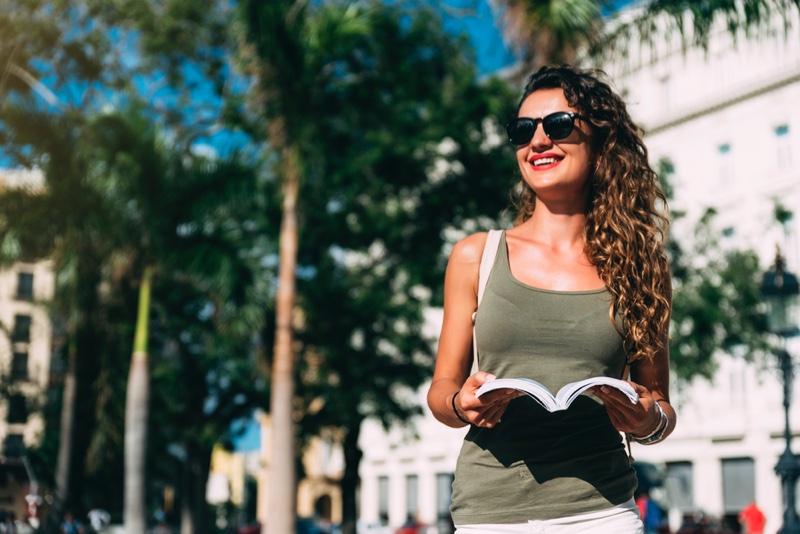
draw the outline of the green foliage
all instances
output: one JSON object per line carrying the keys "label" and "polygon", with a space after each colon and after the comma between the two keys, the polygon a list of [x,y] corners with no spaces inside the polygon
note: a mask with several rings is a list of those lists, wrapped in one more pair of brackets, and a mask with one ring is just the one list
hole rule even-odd
{"label": "green foliage", "polygon": [[611,1],[603,0],[561,0],[557,1],[525,0],[503,0],[498,10],[503,24],[502,29],[508,40],[513,43],[521,53],[525,63],[532,67],[536,67],[546,64],[574,63],[581,49],[588,46],[596,45],[602,34],[603,12],[610,8]]}
{"label": "green foliage", "polygon": [[[185,464],[206,465],[191,482],[191,487],[204,486],[212,447],[230,430],[232,423],[248,416],[264,387],[256,378],[251,334],[261,326],[268,303],[267,278],[258,260],[269,252],[259,234],[264,231],[261,216],[263,194],[252,166],[236,158],[216,160],[190,154],[180,146],[166,145],[138,106],[126,112],[101,116],[96,123],[103,137],[95,140],[97,169],[106,200],[120,215],[118,250],[128,257],[116,263],[116,274],[132,294],[144,265],[155,266],[157,279],[153,292],[154,313],[149,350],[154,369],[154,406],[161,407],[154,420],[167,431],[154,434],[147,450],[162,470],[164,459],[169,457],[167,445],[185,450]],[[183,495],[197,515],[196,528],[204,528],[204,502],[195,502],[192,494]],[[135,309],[130,299],[125,305]]]}
{"label": "green foliage", "polygon": [[[757,255],[753,251],[725,248],[719,242],[719,231],[714,225],[715,210],[710,207],[693,227],[693,240],[677,240],[671,232],[665,245],[669,257],[672,276],[673,294],[670,337],[670,364],[680,382],[686,383],[699,376],[712,378],[716,368],[716,356],[722,352],[742,355],[749,360],[756,359],[769,350],[765,313],[759,287],[762,274]],[[655,165],[663,189],[668,200],[672,200],[674,190],[670,179],[674,172],[674,164],[667,158],[662,158]],[[686,216],[682,211],[672,210],[671,216],[674,222]]]}
{"label": "green foliage", "polygon": [[[632,11],[632,16],[611,18],[611,24],[606,24],[603,39],[591,44],[588,49],[591,56],[597,59],[606,58],[626,59],[642,50],[649,50],[649,58],[637,58],[646,61],[652,61],[671,53],[684,52],[691,48],[701,48],[707,52],[711,37],[721,29],[726,32],[736,46],[741,39],[756,39],[782,32],[786,36],[791,23],[800,11],[800,5],[797,1],[774,0],[706,0],[700,2],[692,0],[653,0]],[[637,46],[633,47],[631,42],[636,42]]]}
{"label": "green foliage", "polygon": [[[76,445],[68,494],[115,511],[121,508],[122,484],[108,482],[122,480],[122,428],[127,360],[118,356],[130,352],[138,280],[145,264],[157,266],[155,308],[152,358],[157,378],[154,398],[173,397],[180,407],[159,414],[174,441],[152,440],[151,462],[159,465],[168,445],[183,444],[188,464],[209,453],[215,439],[225,435],[231,423],[253,408],[253,390],[263,394],[264,383],[254,378],[252,336],[263,321],[271,287],[260,260],[272,250],[262,214],[264,196],[252,162],[242,157],[216,159],[194,155],[194,141],[216,133],[226,117],[214,113],[231,108],[219,101],[237,93],[226,58],[228,12],[223,1],[210,6],[178,0],[155,3],[142,0],[111,2],[68,0],[47,3],[13,0],[0,4],[0,139],[5,153],[21,166],[42,169],[45,184],[25,190],[5,189],[0,196],[0,248],[5,262],[51,258],[57,279],[54,321],[67,323],[69,339],[75,339],[78,392],[75,409],[77,426],[70,434]],[[191,343],[193,355],[201,351],[190,372],[163,354],[184,343]],[[58,428],[57,421],[50,420],[36,467],[47,467]],[[156,96],[151,105],[127,104],[137,98],[119,91],[134,86]],[[210,397],[222,405],[216,410],[204,411]],[[178,292],[182,304],[170,303],[168,296]],[[38,473],[41,481],[53,481],[51,473]],[[202,476],[189,485],[205,487]],[[181,374],[193,375],[189,382],[179,381]],[[188,418],[186,414],[203,414],[205,418]],[[169,127],[159,131],[156,122]]]}
{"label": "green foliage", "polygon": [[[513,176],[513,156],[503,142],[494,117],[511,114],[514,99],[505,85],[495,79],[478,85],[467,48],[441,31],[441,22],[429,11],[404,12],[398,7],[379,4],[357,7],[333,3],[293,14],[292,24],[307,16],[306,25],[297,30],[306,39],[268,31],[266,13],[254,3],[244,3],[244,13],[256,21],[250,30],[265,66],[289,60],[271,55],[289,50],[291,77],[276,69],[290,86],[279,90],[265,80],[256,95],[281,95],[280,106],[275,104],[272,114],[280,110],[282,124],[302,124],[302,128],[286,128],[284,140],[301,136],[304,174],[301,192],[298,303],[303,312],[303,326],[298,334],[303,346],[299,392],[309,406],[316,399],[326,399],[307,419],[309,433],[326,424],[353,428],[367,415],[377,416],[385,421],[402,420],[419,409],[396,395],[397,386],[417,387],[431,372],[430,342],[421,336],[422,312],[433,292],[439,298],[445,260],[444,230],[482,215],[497,218],[505,205]],[[494,145],[487,137],[497,135]]]}
{"label": "green foliage", "polygon": [[649,3],[644,13],[636,22],[643,35],[650,39],[664,31],[657,28],[658,17],[664,15],[670,26],[669,31],[677,31],[685,43],[706,48],[715,21],[724,20],[726,30],[736,39],[741,31],[748,38],[756,37],[765,31],[769,31],[774,14],[780,14],[788,24],[789,18],[797,8],[797,3],[780,0],[714,0],[699,2],[688,0],[655,0]]}
{"label": "green foliage", "polygon": [[240,50],[242,63],[257,81],[252,97],[261,129],[256,129],[274,149],[290,148],[299,154],[302,177],[298,209],[300,226],[297,302],[299,307],[297,391],[302,436],[316,435],[326,426],[341,431],[346,461],[343,489],[345,525],[354,523],[359,424],[372,415],[387,423],[406,420],[420,409],[412,392],[432,373],[431,340],[422,335],[423,309],[439,298],[450,230],[473,224],[475,231],[497,219],[506,203],[513,176],[514,157],[504,142],[497,118],[506,119],[513,112],[514,99],[505,85],[496,79],[477,84],[472,58],[464,43],[443,33],[441,21],[427,10],[407,11],[397,5],[381,3],[270,3],[251,1],[240,4],[249,43]]}
{"label": "green foliage", "polygon": [[671,337],[671,365],[680,380],[689,381],[696,376],[711,378],[716,368],[715,357],[721,352],[740,354],[749,359],[762,355],[769,349],[766,333],[766,321],[759,286],[762,273],[756,254],[749,250],[725,250],[720,246],[713,223],[714,211],[710,209],[695,227],[695,239],[687,250],[673,241],[670,245],[673,280],[673,303]]}
{"label": "green foliage", "polygon": [[774,220],[780,224],[780,225],[785,226],[788,222],[792,220],[793,216],[793,211],[788,208],[779,201],[775,200],[774,204],[773,213]]}
{"label": "green foliage", "polygon": [[[793,20],[800,11],[800,3],[792,0],[654,0],[623,7],[627,12],[625,16],[617,16],[619,8],[608,0],[502,0],[496,4],[496,11],[503,21],[502,31],[508,41],[517,46],[525,63],[534,68],[545,64],[574,63],[583,56],[595,61],[609,58],[624,59],[644,48],[650,50],[651,60],[662,54],[676,52],[671,45],[676,42],[683,51],[695,46],[707,50],[711,36],[721,24],[736,44],[742,38],[755,39],[782,31],[786,35]],[[775,22],[784,24],[782,29]]]}
{"label": "green foliage", "polygon": [[[130,353],[136,304],[136,288],[144,264],[157,267],[153,355],[159,381],[153,397],[169,396],[181,405],[174,411],[164,410],[156,420],[166,419],[174,442],[163,442],[163,433],[153,440],[154,463],[165,457],[167,444],[197,439],[209,455],[215,441],[225,434],[232,422],[245,416],[254,405],[260,382],[255,381],[251,337],[263,321],[269,292],[259,261],[267,252],[262,223],[263,196],[252,165],[238,159],[214,160],[190,154],[183,147],[165,144],[141,107],[109,114],[56,116],[6,105],[3,115],[11,138],[31,148],[34,160],[43,162],[45,183],[37,189],[6,189],[0,197],[1,237],[18,241],[27,259],[52,258],[57,277],[56,309],[79,322],[86,333],[77,332],[79,393],[76,474],[72,490],[113,511],[119,507],[122,486],[107,489],[109,479],[120,480],[126,362],[117,355]],[[187,355],[201,354],[190,365],[192,372],[163,355],[184,344],[194,347]],[[221,405],[210,413],[204,409],[211,398]],[[192,375],[187,389],[177,377]],[[169,303],[174,293],[182,294],[180,304]],[[199,333],[197,339],[188,333],[192,327]]]}

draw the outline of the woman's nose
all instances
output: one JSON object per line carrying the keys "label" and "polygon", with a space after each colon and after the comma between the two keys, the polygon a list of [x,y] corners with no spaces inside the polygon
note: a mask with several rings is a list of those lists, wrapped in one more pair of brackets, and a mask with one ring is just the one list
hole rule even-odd
{"label": "woman's nose", "polygon": [[548,147],[552,145],[552,140],[545,134],[543,125],[540,121],[535,127],[534,134],[531,140],[531,145],[535,148],[539,148]]}

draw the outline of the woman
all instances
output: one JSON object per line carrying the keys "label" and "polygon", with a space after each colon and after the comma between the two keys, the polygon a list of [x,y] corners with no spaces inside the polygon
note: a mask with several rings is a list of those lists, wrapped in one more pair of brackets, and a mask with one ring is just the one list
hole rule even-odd
{"label": "woman", "polygon": [[[522,173],[515,226],[504,232],[475,321],[480,370],[471,375],[472,314],[477,304],[478,271],[487,233],[472,234],[455,244],[445,278],[444,317],[434,376],[427,401],[436,418],[452,428],[471,424],[460,453],[453,488],[452,515],[459,534],[511,532],[545,532],[641,533],[643,528],[632,496],[637,483],[620,432],[645,444],[659,442],[674,430],[676,416],[669,402],[668,330],[671,295],[668,263],[663,248],[667,205],[639,134],[620,97],[595,72],[566,67],[544,67],[529,78],[515,119],[506,126]],[[476,398],[475,392],[485,381],[500,377],[533,377],[554,392],[566,383],[600,375],[629,379],[640,398],[635,405],[614,388],[595,388],[575,401],[568,410],[550,413],[515,390],[503,389]]]}

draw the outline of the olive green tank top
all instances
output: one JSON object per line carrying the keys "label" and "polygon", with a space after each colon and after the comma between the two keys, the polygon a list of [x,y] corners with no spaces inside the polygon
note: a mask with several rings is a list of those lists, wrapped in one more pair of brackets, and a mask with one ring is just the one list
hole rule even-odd
{"label": "olive green tank top", "polygon": [[[620,433],[614,429],[600,400],[584,393],[567,410],[550,413],[526,395],[510,402],[501,422],[491,429],[472,426],[466,436],[458,459],[453,486],[452,515],[455,524],[512,523],[555,518],[610,508],[631,499],[637,483],[635,473],[629,462]],[[624,370],[626,358],[622,338],[609,319],[610,294],[605,288],[587,291],[555,291],[533,288],[518,281],[511,275],[504,232],[475,320],[480,370],[492,373],[499,378],[526,377],[539,381],[554,393],[566,383],[600,375],[619,378]]]}

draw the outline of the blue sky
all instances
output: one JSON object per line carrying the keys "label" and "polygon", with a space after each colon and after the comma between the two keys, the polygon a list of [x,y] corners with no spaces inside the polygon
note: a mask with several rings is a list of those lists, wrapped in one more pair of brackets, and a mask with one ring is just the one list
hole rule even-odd
{"label": "blue sky", "polygon": [[[510,65],[514,60],[513,54],[509,47],[504,43],[487,0],[444,0],[451,9],[445,10],[445,28],[456,34],[467,34],[475,50],[479,73],[486,74]],[[620,9],[636,0],[611,0],[611,10]],[[454,12],[461,13],[457,16]]]}
{"label": "blue sky", "polygon": [[484,74],[495,71],[511,64],[514,59],[512,52],[504,43],[487,0],[448,0],[448,4],[452,9],[447,10],[444,16],[445,20],[445,28],[455,34],[465,34],[469,37],[476,54],[479,73]]}

